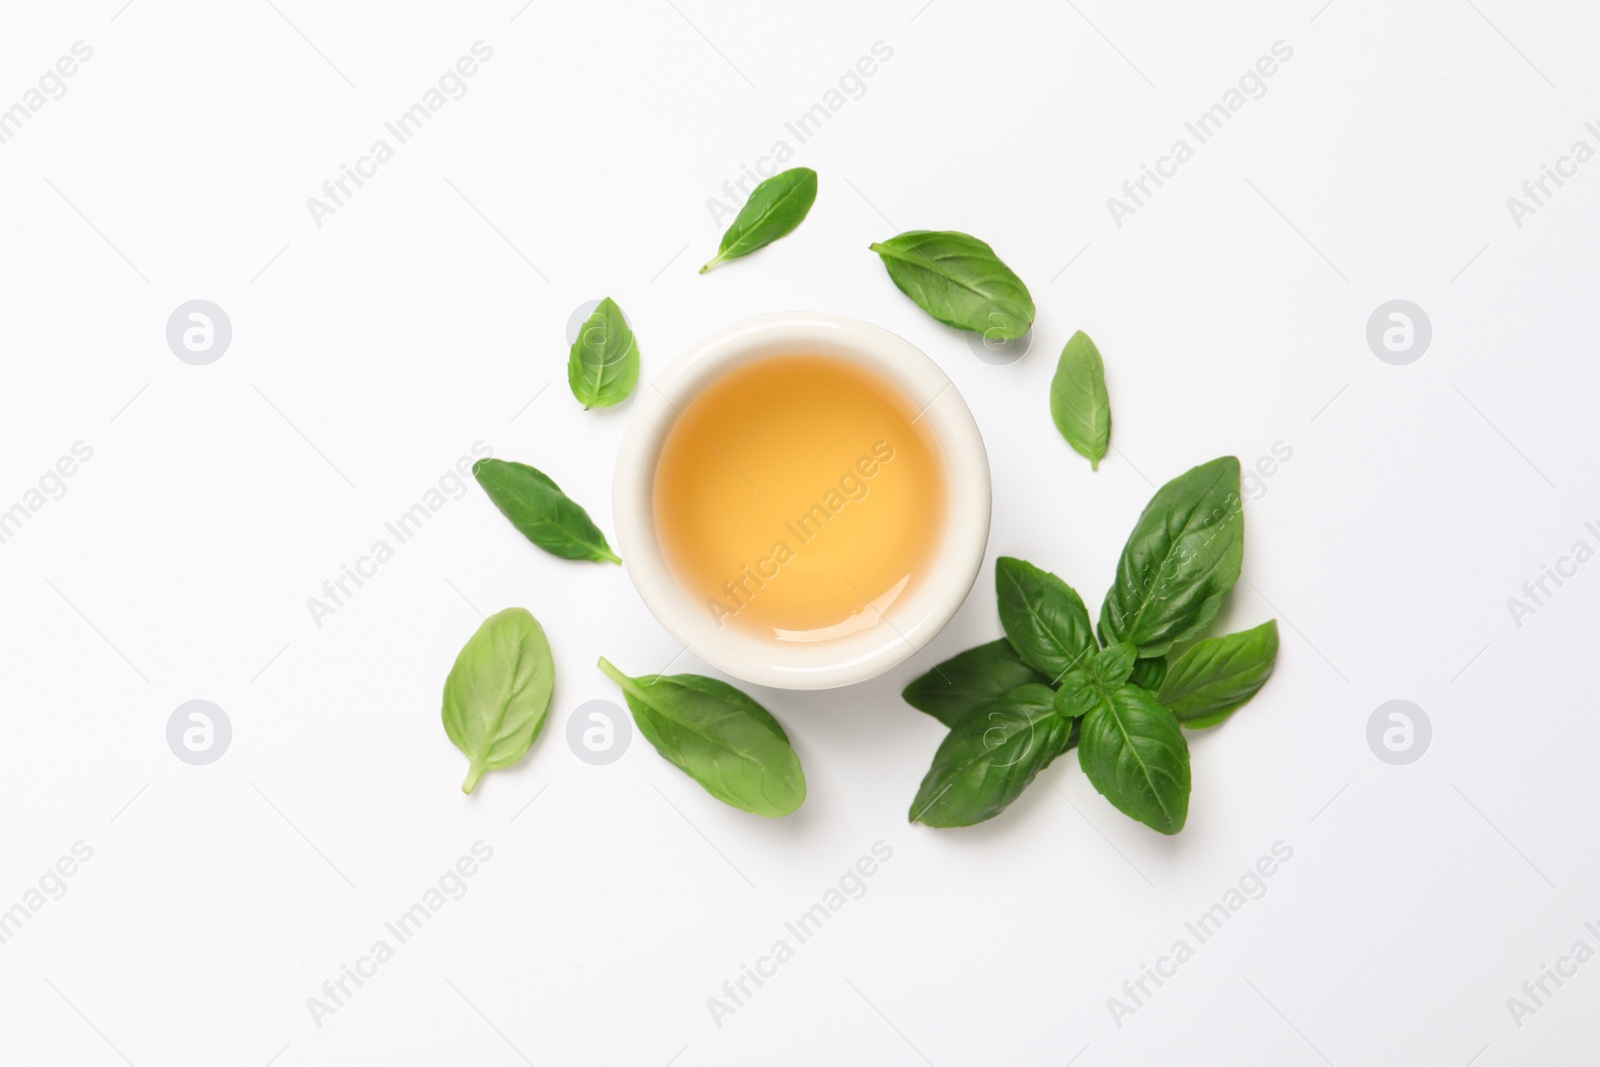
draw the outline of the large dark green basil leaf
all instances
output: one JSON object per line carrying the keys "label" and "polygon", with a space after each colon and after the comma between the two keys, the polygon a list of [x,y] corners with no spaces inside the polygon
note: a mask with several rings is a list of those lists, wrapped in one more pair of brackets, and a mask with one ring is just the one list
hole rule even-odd
{"label": "large dark green basil leaf", "polygon": [[1181,831],[1186,821],[1191,784],[1190,760],[1186,741],[1174,715],[1150,693],[1135,686],[1125,686],[1098,704],[1083,720],[1079,763],[1095,788],[1125,814],[1167,835]]}
{"label": "large dark green basil leaf", "polygon": [[609,296],[597,306],[580,330],[570,350],[568,367],[569,385],[575,397],[588,409],[614,405],[627,398],[635,386],[639,377],[640,356],[636,339],[618,306]]}
{"label": "large dark green basil leaf", "polygon": [[620,559],[610,548],[604,536],[582,507],[565,495],[549,477],[532,467],[524,464],[488,458],[474,463],[473,474],[490,498],[516,529],[536,545],[560,558],[621,563]]}
{"label": "large dark green basil leaf", "polygon": [[538,621],[524,608],[509,608],[487,618],[461,650],[447,678],[443,694],[442,722],[448,737],[469,759],[469,771],[461,789],[470,795],[486,771],[508,767],[520,761],[536,739],[546,719],[554,685],[554,665],[548,641]]}
{"label": "large dark green basil leaf", "polygon": [[1244,535],[1239,462],[1229,455],[1198,466],[1164,485],[1146,506],[1124,548],[1112,587],[1108,592],[1100,615],[1099,632],[1104,643],[1133,642],[1143,657],[1163,656],[1174,643],[1195,636],[1215,617],[1222,600],[1238,579],[1241,567]]}
{"label": "large dark green basil leaf", "polygon": [[941,663],[906,686],[902,695],[908,704],[934,717],[947,726],[953,727],[969,713],[1019,687],[1031,683],[1048,683],[1050,679],[1031,668],[1019,658],[1009,641],[1001,639],[965,651]]}
{"label": "large dark green basil leaf", "polygon": [[805,219],[817,196],[817,173],[804,167],[789,169],[763,181],[756,187],[722,238],[718,254],[699,270],[702,274],[721,263],[749,254],[789,234]]}
{"label": "large dark green basil leaf", "polygon": [[736,808],[768,817],[787,815],[797,809],[805,799],[806,785],[800,762],[783,729],[766,709],[736,688],[718,680],[692,674],[631,678],[601,657],[598,667],[620,686],[640,731],[662,756],[700,783],[712,796]]}
{"label": "large dark green basil leaf", "polygon": [[940,746],[909,810],[910,821],[937,827],[969,826],[996,816],[1015,800],[1040,772],[1074,743],[1072,724],[1054,712],[1054,693],[1046,686],[1029,683],[966,716],[955,725]]}
{"label": "large dark green basil leaf", "polygon": [[1177,659],[1159,690],[1159,700],[1172,711],[1179,722],[1190,728],[1208,727],[1221,722],[1258,692],[1272,673],[1279,642],[1276,621],[1272,620],[1252,629],[1198,642]]}
{"label": "large dark green basil leaf", "polygon": [[989,245],[967,234],[951,231],[909,231],[869,247],[879,254],[896,286],[936,320],[959,329],[978,332],[995,341],[1018,338],[1029,330],[1036,314],[1033,300],[1022,280],[997,257]]}
{"label": "large dark green basil leaf", "polygon": [[1024,662],[1045,674],[1053,681],[1079,665],[1097,649],[1089,617],[1080,595],[1060,578],[1019,559],[1001,556],[996,562],[996,582],[999,614],[1008,639]]}
{"label": "large dark green basil leaf", "polygon": [[1084,331],[1077,331],[1063,348],[1051,386],[1050,409],[1055,426],[1072,448],[1091,461],[1092,469],[1098,470],[1098,463],[1107,454],[1111,429],[1111,412],[1105,383],[1103,362],[1096,346]]}

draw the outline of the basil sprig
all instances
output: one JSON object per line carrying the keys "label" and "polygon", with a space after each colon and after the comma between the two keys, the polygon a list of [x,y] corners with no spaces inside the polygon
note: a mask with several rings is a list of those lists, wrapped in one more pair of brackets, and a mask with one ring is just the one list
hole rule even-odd
{"label": "basil sprig", "polygon": [[1167,663],[1173,645],[1200,635],[1241,573],[1243,523],[1238,462],[1226,456],[1195,468],[1158,489],[1130,537],[1095,631],[1080,596],[1061,579],[1023,561],[1003,556],[996,564],[997,598],[1005,639],[965,651],[912,682],[904,691],[906,701],[950,726],[911,807],[911,820],[939,827],[972,825],[1000,814],[1056,757],[1077,746],[1080,766],[1093,785],[1116,809],[1164,834],[1177,834],[1186,823],[1191,786],[1190,754],[1182,729],[1216,725],[1256,694],[1272,672],[1277,650],[1277,623],[1198,642]]}
{"label": "basil sprig", "polygon": [[597,306],[583,325],[570,349],[568,368],[569,385],[573,394],[587,409],[615,405],[628,397],[637,383],[640,367],[640,355],[636,339],[620,308],[611,297],[605,297]]}
{"label": "basil sprig", "polygon": [[554,686],[554,663],[547,639],[538,621],[524,608],[509,608],[487,618],[463,647],[446,679],[443,696],[442,720],[448,738],[469,758],[469,771],[461,789],[470,795],[486,771],[517,764],[530,748],[544,725]]}
{"label": "basil sprig", "polygon": [[972,236],[954,231],[909,231],[868,247],[879,255],[895,285],[936,320],[959,329],[980,333],[992,341],[1016,339],[1028,331],[1036,315],[1035,305],[1024,283],[994,252],[988,244]]}
{"label": "basil sprig", "polygon": [[817,196],[818,176],[814,170],[802,167],[786,170],[758,184],[722,238],[717,255],[699,269],[702,274],[724,262],[747,255],[774,242],[795,230],[806,217]]}
{"label": "basil sprig", "polygon": [[1087,334],[1078,330],[1063,348],[1051,386],[1050,407],[1052,418],[1058,430],[1073,449],[1090,460],[1092,469],[1098,470],[1098,463],[1108,452],[1111,428],[1111,413],[1105,381],[1103,360],[1097,348]]}
{"label": "basil sprig", "polygon": [[604,536],[582,507],[572,500],[544,473],[524,464],[487,458],[474,463],[473,474],[490,498],[516,529],[536,545],[556,556],[566,559],[621,563],[621,559],[610,548]]}
{"label": "basil sprig", "polygon": [[716,798],[736,808],[769,817],[786,815],[799,808],[807,790],[801,765],[781,725],[762,706],[741,691],[719,680],[693,674],[628,677],[602,656],[597,666],[621,687],[638,728],[662,756],[686,772]]}

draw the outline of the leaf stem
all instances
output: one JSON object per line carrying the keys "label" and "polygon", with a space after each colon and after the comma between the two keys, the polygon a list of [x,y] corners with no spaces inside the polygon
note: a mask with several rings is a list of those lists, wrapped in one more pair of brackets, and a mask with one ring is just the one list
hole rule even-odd
{"label": "leaf stem", "polygon": [[625,688],[632,680],[602,656],[599,658],[597,666],[607,677]]}
{"label": "leaf stem", "polygon": [[468,775],[462,786],[463,793],[470,795],[481,780],[486,770],[483,764],[474,761],[470,766]]}

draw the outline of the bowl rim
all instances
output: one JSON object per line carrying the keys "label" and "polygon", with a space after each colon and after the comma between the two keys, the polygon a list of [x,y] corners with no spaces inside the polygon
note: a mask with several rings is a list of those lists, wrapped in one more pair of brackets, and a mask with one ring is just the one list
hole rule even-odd
{"label": "bowl rim", "polygon": [[[992,487],[987,453],[975,419],[949,377],[922,350],[892,332],[861,320],[820,312],[776,312],[742,320],[717,330],[691,346],[640,391],[616,460],[612,513],[625,570],[650,611],[669,633],[702,661],[740,680],[781,689],[825,689],[858,683],[879,675],[916,654],[950,621],[970,592],[984,561],[991,519]],[[904,391],[920,411],[914,422],[925,419],[940,450],[946,481],[946,513],[943,534],[927,573],[910,594],[881,613],[886,624],[823,642],[790,643],[761,638],[730,626],[719,627],[678,581],[655,532],[653,497],[656,467],[668,433],[684,405],[718,377],[742,365],[783,354],[834,355],[874,371]]]}

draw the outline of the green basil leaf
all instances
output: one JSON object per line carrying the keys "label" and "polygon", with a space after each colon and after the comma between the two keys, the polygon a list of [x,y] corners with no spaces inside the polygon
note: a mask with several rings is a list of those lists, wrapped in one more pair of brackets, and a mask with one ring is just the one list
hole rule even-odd
{"label": "green basil leaf", "polygon": [[1272,620],[1250,630],[1204,640],[1191,647],[1176,661],[1159,690],[1159,700],[1172,711],[1179,722],[1194,730],[1218,724],[1254,696],[1263,686],[1273,671],[1279,642],[1276,621]]}
{"label": "green basil leaf", "polygon": [[1060,578],[1021,560],[1002,556],[996,562],[996,581],[999,613],[1006,635],[1022,660],[1054,681],[1076,667],[1095,651],[1096,645],[1088,613],[1080,596]]}
{"label": "green basil leaf", "polygon": [[1190,759],[1186,741],[1174,715],[1150,693],[1135,686],[1125,686],[1101,702],[1083,719],[1080,759],[1081,767],[1096,789],[1125,814],[1167,835],[1179,832],[1185,824],[1191,785]]}
{"label": "green basil leaf", "polygon": [[1138,650],[1133,644],[1124,642],[1098,652],[1088,663],[1088,673],[1096,685],[1106,693],[1114,693],[1126,683],[1138,658]]}
{"label": "green basil leaf", "polygon": [[1237,581],[1241,569],[1244,535],[1239,462],[1229,455],[1199,466],[1163,485],[1144,509],[1122,552],[1114,582],[1105,599],[1099,622],[1100,638],[1109,645],[1127,640],[1137,645],[1143,658],[1164,655],[1175,643],[1195,636],[1215,617],[1223,598]]}
{"label": "green basil leaf", "polygon": [[1108,451],[1111,428],[1111,414],[1101,355],[1091,339],[1083,331],[1077,331],[1063,348],[1051,386],[1050,409],[1055,426],[1072,448],[1088,459],[1095,470]]}
{"label": "green basil leaf", "polygon": [[523,608],[509,608],[487,618],[461,650],[447,678],[443,694],[442,722],[448,737],[469,759],[469,772],[461,789],[470,795],[486,771],[509,767],[522,759],[540,733],[550,704],[554,681],[554,662],[545,633],[535,618]]}
{"label": "green basil leaf", "polygon": [[1153,692],[1159,691],[1168,672],[1168,666],[1166,658],[1143,658],[1136,661],[1127,682]]}
{"label": "green basil leaf", "polygon": [[756,187],[722,238],[718,254],[700,269],[701,274],[724,262],[747,255],[791,233],[806,217],[817,195],[817,173],[813,170],[801,167],[789,169],[763,181]]}
{"label": "green basil leaf", "polygon": [[1075,670],[1064,676],[1055,694],[1054,703],[1057,714],[1069,720],[1084,717],[1104,700],[1104,693],[1086,670]]}
{"label": "green basil leaf", "polygon": [[1072,724],[1055,713],[1053,692],[1045,685],[1027,684],[979,709],[957,723],[941,744],[911,806],[910,821],[937,827],[968,826],[995,817],[1017,798],[1037,774],[1074,743]]}
{"label": "green basil leaf", "polygon": [[934,717],[947,726],[953,727],[969,713],[1019,687],[1031,683],[1049,683],[1049,678],[1036,671],[1021,660],[1008,640],[1000,639],[965,651],[943,662],[908,685],[901,696],[909,705]]}
{"label": "green basil leaf", "polygon": [[662,755],[702,785],[712,796],[735,808],[772,818],[796,811],[805,798],[806,788],[802,767],[781,725],[763,707],[741,691],[719,680],[696,675],[628,677],[602,657],[598,667],[620,686],[640,731]]}
{"label": "green basil leaf", "polygon": [[881,257],[894,284],[936,320],[956,328],[976,332],[996,341],[1018,338],[1027,332],[1035,317],[1035,305],[1025,285],[995,254],[988,244],[967,234],[951,231],[909,231],[868,247]]}
{"label": "green basil leaf", "polygon": [[567,559],[622,563],[620,559],[610,548],[605,538],[582,507],[566,496],[550,478],[532,466],[486,457],[473,465],[473,474],[490,498],[516,529],[536,545],[559,557]]}
{"label": "green basil leaf", "polygon": [[588,409],[611,406],[627,398],[635,387],[639,376],[640,356],[636,339],[620,308],[609,296],[597,306],[580,330],[570,350],[568,369],[569,384],[574,396]]}

